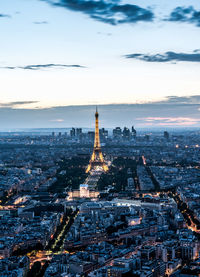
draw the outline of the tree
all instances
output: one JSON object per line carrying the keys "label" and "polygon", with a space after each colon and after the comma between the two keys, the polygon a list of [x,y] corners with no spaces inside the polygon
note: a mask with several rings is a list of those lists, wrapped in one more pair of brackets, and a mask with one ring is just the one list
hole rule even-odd
{"label": "tree", "polygon": [[36,262],[35,262],[30,270],[27,275],[27,277],[34,277],[32,276],[37,277],[39,275],[41,267],[41,263],[38,261]]}

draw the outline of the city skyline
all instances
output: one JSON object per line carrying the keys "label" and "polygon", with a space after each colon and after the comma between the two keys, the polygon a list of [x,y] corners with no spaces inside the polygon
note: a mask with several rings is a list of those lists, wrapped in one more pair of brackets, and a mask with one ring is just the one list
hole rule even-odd
{"label": "city skyline", "polygon": [[200,67],[200,8],[198,0],[134,0],[0,0],[0,26],[1,32],[0,55],[0,241],[0,276],[37,277],[167,277],[200,276]]}
{"label": "city skyline", "polygon": [[[199,127],[199,102],[200,96],[199,73],[200,52],[199,47],[200,39],[198,35],[200,26],[198,1],[174,1],[170,3],[166,1],[135,1],[134,5],[130,0],[116,1],[108,0],[102,1],[42,0],[19,0],[13,1],[9,0],[0,2],[0,21],[2,40],[0,48],[1,52],[0,66],[1,98],[0,105],[1,125],[3,129],[24,128],[60,127],[81,126],[90,127],[87,122],[91,122],[93,105],[99,105],[102,109],[102,126],[111,127],[118,125],[134,124],[138,127]],[[84,115],[84,110],[91,110],[90,117]],[[72,118],[71,113],[75,110]]]}

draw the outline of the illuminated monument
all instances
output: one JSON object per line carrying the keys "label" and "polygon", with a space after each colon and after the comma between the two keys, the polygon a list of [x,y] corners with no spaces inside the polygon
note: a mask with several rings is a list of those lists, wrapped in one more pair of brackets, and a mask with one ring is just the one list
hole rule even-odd
{"label": "illuminated monument", "polygon": [[108,171],[108,167],[105,162],[103,156],[101,149],[100,143],[99,130],[99,123],[98,119],[99,115],[96,107],[95,120],[95,132],[94,147],[93,151],[89,164],[87,168],[86,173],[90,172],[92,169],[99,168],[103,169],[104,172]]}

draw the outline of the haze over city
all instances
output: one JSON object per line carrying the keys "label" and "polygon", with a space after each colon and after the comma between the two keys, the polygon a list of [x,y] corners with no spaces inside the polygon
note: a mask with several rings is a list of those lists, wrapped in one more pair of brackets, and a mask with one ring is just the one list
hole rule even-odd
{"label": "haze over city", "polygon": [[200,57],[200,39],[199,32],[200,28],[199,5],[198,0],[168,1],[161,1],[153,0],[149,1],[109,0],[105,1],[39,0],[0,0],[0,26],[1,30],[0,61],[0,70],[1,98],[0,109],[1,129],[49,127],[48,128],[77,126],[90,127],[95,107],[97,104],[101,113],[101,125],[107,127],[112,127],[119,125],[133,124],[138,127],[199,127],[200,99],[199,69]]}

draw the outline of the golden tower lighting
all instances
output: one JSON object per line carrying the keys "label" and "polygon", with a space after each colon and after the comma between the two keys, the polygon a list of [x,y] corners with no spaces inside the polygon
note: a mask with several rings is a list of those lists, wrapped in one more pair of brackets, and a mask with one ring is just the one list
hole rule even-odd
{"label": "golden tower lighting", "polygon": [[103,156],[101,149],[100,141],[99,130],[99,115],[96,107],[95,120],[95,133],[94,146],[92,155],[88,166],[86,170],[86,173],[90,172],[91,170],[92,169],[98,166],[102,167],[102,168],[105,172],[108,171],[108,167],[105,162]]}

